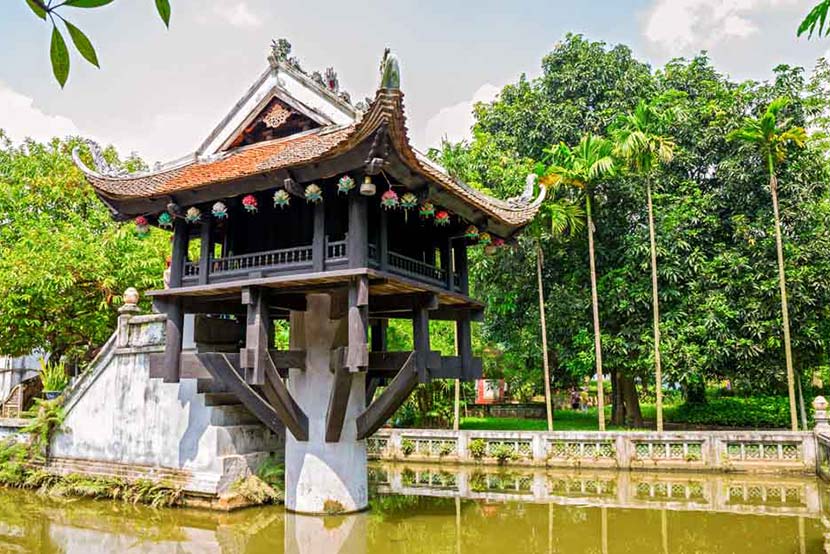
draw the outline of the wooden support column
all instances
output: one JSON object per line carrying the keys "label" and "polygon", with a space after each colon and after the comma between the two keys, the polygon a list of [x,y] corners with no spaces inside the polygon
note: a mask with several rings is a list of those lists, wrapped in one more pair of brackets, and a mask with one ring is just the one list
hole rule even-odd
{"label": "wooden support column", "polygon": [[445,279],[446,281],[445,285],[448,290],[453,290],[453,280],[454,270],[451,258],[452,248],[451,239],[447,239],[441,247],[440,252],[440,259],[441,267],[445,272]]}
{"label": "wooden support column", "polygon": [[386,271],[388,268],[388,254],[389,250],[388,245],[388,213],[386,209],[381,209],[380,214],[380,226],[378,238],[378,250],[379,266],[381,270]]}
{"label": "wooden support column", "polygon": [[200,236],[199,281],[200,285],[208,284],[209,280],[209,275],[210,261],[212,254],[212,219],[206,219],[201,223]]}
{"label": "wooden support column", "polygon": [[422,303],[413,309],[413,342],[415,358],[415,366],[419,382],[426,383],[429,377],[428,371],[430,350],[429,323],[428,303]]}
{"label": "wooden support column", "polygon": [[457,344],[458,352],[461,363],[460,379],[464,381],[469,381],[475,379],[474,357],[473,359],[471,328],[471,320],[468,312],[463,317],[456,321]]}
{"label": "wooden support column", "polygon": [[381,394],[356,420],[358,441],[370,436],[381,427],[384,423],[402,404],[409,396],[418,383],[418,374],[415,367],[415,358],[418,352],[412,352],[394,378]]}
{"label": "wooden support column", "polygon": [[[387,338],[388,320],[381,319],[371,323],[371,352],[385,352],[387,349]],[[371,377],[367,375],[366,384],[366,390],[365,397],[367,406],[371,404],[373,398],[376,390],[382,383],[383,379],[379,377]]]}
{"label": "wooden support column", "polygon": [[325,266],[326,246],[325,211],[325,207],[321,201],[320,203],[314,205],[313,233],[312,246],[312,255],[313,271],[318,272],[323,271]]}
{"label": "wooden support column", "polygon": [[177,217],[174,221],[174,230],[170,271],[170,288],[182,287],[182,280],[189,239],[189,231],[186,222],[182,219]]}
{"label": "wooden support column", "polygon": [[367,347],[368,337],[368,314],[369,290],[368,277],[364,275],[354,278],[350,284],[348,295],[348,347],[345,365],[349,371],[353,373],[366,370],[368,364],[368,351]]}
{"label": "wooden support column", "polygon": [[465,295],[469,295],[468,264],[467,247],[463,241],[457,241],[455,247],[453,248],[455,265],[455,271],[459,278],[459,292]]}
{"label": "wooden support column", "polygon": [[156,375],[161,377],[165,383],[179,383],[183,333],[184,315],[180,298],[174,297],[169,299],[164,300],[161,304],[167,316],[166,323],[166,338],[164,355],[164,359],[161,370],[161,375]]}
{"label": "wooden support column", "polygon": [[268,362],[268,350],[270,346],[269,329],[269,318],[266,294],[264,289],[257,287],[245,287],[242,292],[242,303],[247,306],[246,329],[246,341],[245,346],[240,352],[240,365],[244,369],[246,382],[253,385],[263,385],[265,381],[265,369]]}
{"label": "wooden support column", "polygon": [[349,262],[349,267],[354,268],[368,267],[368,223],[366,197],[353,192],[349,196],[347,250]]}

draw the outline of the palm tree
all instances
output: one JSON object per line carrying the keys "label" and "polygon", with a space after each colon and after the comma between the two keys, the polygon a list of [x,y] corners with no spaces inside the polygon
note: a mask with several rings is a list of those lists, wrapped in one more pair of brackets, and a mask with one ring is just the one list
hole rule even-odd
{"label": "palm tree", "polygon": [[673,159],[675,144],[673,140],[664,134],[671,117],[671,112],[661,110],[656,102],[651,103],[641,100],[633,112],[621,117],[614,129],[617,154],[626,161],[631,172],[645,180],[647,199],[652,289],[653,324],[656,396],[657,431],[661,432],[663,428],[662,397],[662,374],[660,348],[659,303],[658,294],[657,261],[652,192],[652,182],[655,171],[661,164],[668,163]]}
{"label": "palm tree", "polygon": [[830,11],[830,0],[822,0],[811,10],[801,23],[797,33],[799,37],[808,31],[808,38],[812,38],[814,31],[820,37],[830,35],[830,25],[824,26],[827,22]]}
{"label": "palm tree", "polygon": [[783,328],[785,356],[792,431],[798,430],[795,394],[795,382],[792,358],[784,261],[777,187],[776,166],[785,160],[789,146],[794,145],[800,148],[805,145],[807,138],[806,132],[802,127],[791,126],[789,118],[779,118],[779,114],[789,103],[788,98],[778,98],[770,103],[765,112],[758,118],[746,118],[741,126],[727,135],[727,140],[736,140],[754,146],[761,155],[767,167],[773,208]]}
{"label": "palm tree", "polygon": [[536,262],[537,284],[539,303],[544,375],[547,424],[548,431],[553,431],[553,410],[551,396],[551,384],[547,338],[547,327],[543,280],[543,271],[544,259],[542,245],[543,241],[559,238],[570,232],[580,230],[582,214],[581,210],[573,204],[561,199],[555,199],[550,194],[543,207],[540,215],[524,234],[532,239],[536,255]]}
{"label": "palm tree", "polygon": [[594,228],[591,205],[595,186],[615,172],[612,143],[606,139],[587,133],[573,149],[562,143],[548,151],[550,155],[550,163],[541,182],[554,186],[561,184],[575,187],[584,191],[589,254],[589,258],[594,336],[596,373],[597,377],[599,430],[605,431],[604,390],[600,328],[594,246]]}

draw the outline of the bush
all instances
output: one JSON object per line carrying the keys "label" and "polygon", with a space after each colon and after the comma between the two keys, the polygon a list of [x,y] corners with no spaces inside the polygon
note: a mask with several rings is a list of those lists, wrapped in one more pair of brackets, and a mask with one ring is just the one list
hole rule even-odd
{"label": "bush", "polygon": [[486,441],[482,439],[474,439],[469,442],[468,449],[469,454],[475,459],[478,460],[482,459],[486,453]]}
{"label": "bush", "polygon": [[66,372],[65,365],[61,362],[47,362],[41,357],[39,361],[41,370],[40,373],[40,378],[43,386],[43,390],[47,392],[61,392],[69,385],[69,378]]}
{"label": "bush", "polygon": [[491,453],[497,460],[500,465],[504,465],[509,460],[514,460],[518,457],[512,445],[505,443],[499,443],[493,447]]}
{"label": "bush", "polygon": [[677,423],[684,423],[692,425],[733,427],[740,428],[787,428],[790,424],[789,405],[787,397],[723,397],[709,400],[707,403],[699,404],[686,403],[678,407],[671,416],[671,421]]}
{"label": "bush", "polygon": [[409,457],[415,450],[415,444],[413,440],[407,439],[403,439],[401,442],[401,450],[404,456]]}

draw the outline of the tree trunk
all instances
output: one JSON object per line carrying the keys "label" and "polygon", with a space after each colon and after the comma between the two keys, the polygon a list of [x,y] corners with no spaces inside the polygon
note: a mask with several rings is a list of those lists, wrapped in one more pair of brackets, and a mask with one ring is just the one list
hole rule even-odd
{"label": "tree trunk", "polygon": [[625,406],[621,391],[621,386],[620,381],[621,373],[614,369],[610,369],[612,389],[611,393],[612,397],[612,416],[611,423],[614,425],[621,426],[625,424]]}
{"label": "tree trunk", "polygon": [[776,246],[779,277],[779,284],[781,300],[785,355],[791,422],[791,429],[794,431],[798,430],[798,425],[796,412],[795,383],[791,346],[789,317],[788,308],[782,238],[780,226],[780,219],[777,190],[777,179],[774,172],[772,158],[769,158],[770,186],[774,213]]}
{"label": "tree trunk", "polygon": [[625,404],[626,418],[628,423],[633,427],[643,427],[643,421],[639,403],[639,399],[633,378],[620,372],[619,377],[621,388],[621,394]]}
{"label": "tree trunk", "polygon": [[597,394],[598,422],[600,431],[605,431],[604,392],[604,384],[601,347],[601,335],[599,315],[594,245],[594,231],[591,210],[591,202],[590,195],[586,189],[585,195],[586,201],[586,216],[587,222],[589,255],[591,290],[593,319],[597,385]]}
{"label": "tree trunk", "polygon": [[800,414],[801,422],[801,426],[802,430],[806,431],[808,430],[806,410],[805,405],[802,386],[802,377],[800,371],[797,380],[798,389],[799,405]]}
{"label": "tree trunk", "polygon": [[662,374],[660,348],[659,303],[658,294],[657,261],[651,182],[648,178],[647,185],[648,221],[649,225],[652,287],[653,321],[654,347],[655,373],[656,408],[656,425],[658,433],[663,431],[662,396]]}
{"label": "tree trunk", "polygon": [[537,265],[537,283],[538,289],[542,342],[545,397],[547,424],[548,431],[553,431],[553,417],[551,400],[551,390],[547,340],[546,329],[546,320],[544,296],[542,276],[542,263],[543,258],[541,246],[537,239],[536,243]]}

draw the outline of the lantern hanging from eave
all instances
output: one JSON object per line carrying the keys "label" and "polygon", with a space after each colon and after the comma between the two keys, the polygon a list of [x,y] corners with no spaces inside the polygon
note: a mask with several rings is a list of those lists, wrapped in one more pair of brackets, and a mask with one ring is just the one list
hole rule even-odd
{"label": "lantern hanging from eave", "polygon": [[141,238],[146,237],[149,233],[149,222],[146,217],[142,216],[137,216],[134,221],[135,225],[135,229],[136,235]]}
{"label": "lantern hanging from eave", "polygon": [[399,198],[397,194],[394,190],[390,189],[382,194],[381,201],[381,206],[386,209],[394,209],[399,207]]}
{"label": "lantern hanging from eave", "polygon": [[257,213],[258,209],[258,202],[255,196],[251,194],[247,194],[249,195],[244,196],[242,200],[242,205],[246,211],[252,214]]}
{"label": "lantern hanging from eave", "polygon": [[220,202],[216,202],[212,207],[212,213],[213,217],[220,220],[225,220],[228,216],[228,208],[224,203]]}
{"label": "lantern hanging from eave", "polygon": [[480,234],[478,229],[475,225],[471,225],[467,227],[464,235],[467,239],[471,240],[476,241],[480,238]]}
{"label": "lantern hanging from eave", "polygon": [[432,202],[428,201],[424,201],[421,205],[419,211],[419,215],[422,217],[427,218],[435,216],[435,207]]}
{"label": "lantern hanging from eave", "polygon": [[447,226],[450,222],[450,217],[449,213],[445,210],[439,210],[435,215],[435,225],[440,226]]}
{"label": "lantern hanging from eave", "polygon": [[288,206],[290,202],[290,196],[288,192],[284,189],[278,189],[273,196],[274,206],[277,207],[284,208]]}
{"label": "lantern hanging from eave", "polygon": [[348,194],[349,192],[355,188],[355,182],[353,178],[348,175],[344,175],[338,180],[337,187],[338,193]]}
{"label": "lantern hanging from eave", "polygon": [[317,204],[323,201],[322,191],[318,185],[314,184],[309,184],[305,189],[304,194],[306,201],[313,204]]}
{"label": "lantern hanging from eave", "polygon": [[173,219],[170,213],[166,212],[161,212],[158,217],[158,223],[159,227],[167,229],[171,228],[173,225]]}
{"label": "lantern hanging from eave", "polygon": [[186,211],[185,218],[188,223],[198,223],[201,219],[201,211],[196,207],[191,207]]}
{"label": "lantern hanging from eave", "polygon": [[367,175],[364,177],[364,181],[361,185],[359,191],[361,195],[368,196],[372,196],[376,194],[376,188],[375,184],[371,181],[371,176]]}

